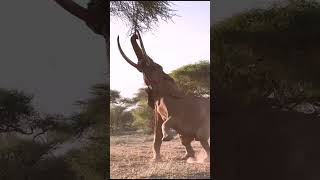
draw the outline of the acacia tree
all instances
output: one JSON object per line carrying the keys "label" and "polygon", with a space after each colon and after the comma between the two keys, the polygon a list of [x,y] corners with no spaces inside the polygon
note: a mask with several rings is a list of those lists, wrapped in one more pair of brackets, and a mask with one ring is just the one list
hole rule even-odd
{"label": "acacia tree", "polygon": [[59,122],[66,120],[62,115],[42,114],[36,111],[32,104],[33,96],[25,93],[21,91],[13,90],[9,90],[0,88],[0,134],[15,133],[33,136],[34,139],[41,135],[42,135],[51,130],[62,130],[66,128],[66,125]]}
{"label": "acacia tree", "polygon": [[[50,177],[54,177],[56,179],[61,179],[61,174],[68,174],[64,177],[67,179],[74,179],[72,172],[65,168],[66,163],[61,159],[52,156],[51,152],[57,148],[59,144],[67,140],[73,133],[72,127],[68,124],[67,119],[60,115],[43,114],[38,112],[32,104],[33,96],[29,95],[22,91],[4,89],[0,88],[0,170],[0,179],[43,179],[43,176],[50,174]],[[50,172],[46,171],[51,168],[55,169]],[[20,135],[24,135],[23,139]]]}
{"label": "acacia tree", "polygon": [[[167,1],[110,1],[110,12],[111,16],[118,17],[125,22],[132,28],[136,28],[140,31],[150,29],[159,22],[159,19],[166,21],[172,19],[173,15],[175,17],[174,10],[169,7],[173,4]],[[90,0],[86,8],[81,6],[72,0],[53,0],[58,4],[67,11],[78,18],[84,21],[92,31],[96,33],[104,36],[104,38],[107,38],[106,26],[107,20],[107,1],[103,0]]]}
{"label": "acacia tree", "polygon": [[182,89],[188,94],[192,94],[198,96],[209,96],[210,94],[210,65],[209,61],[200,61],[198,62],[193,64],[189,64],[181,67],[177,69],[170,73],[170,74],[175,80],[178,86]]}
{"label": "acacia tree", "polygon": [[319,64],[317,39],[320,26],[315,23],[320,17],[320,3],[312,0],[290,0],[283,5],[277,4],[267,9],[254,9],[246,11],[218,23],[211,29],[211,44],[215,47],[212,54],[214,71],[213,72],[214,91],[218,92],[224,96],[229,96],[231,100],[231,104],[235,104],[236,99],[241,104],[269,104],[280,109],[288,109],[295,110],[296,106],[304,102],[306,102],[316,105],[319,103],[320,82],[317,77]]}
{"label": "acacia tree", "polygon": [[[0,89],[0,134],[2,133],[15,132],[19,132],[23,134],[32,134],[33,132],[31,125],[34,117],[35,113],[33,106],[31,104],[32,96],[29,96],[22,92],[19,92],[15,90],[12,90]],[[25,128],[27,123],[29,128]]]}
{"label": "acacia tree", "polygon": [[54,0],[54,1],[67,11],[78,18],[84,21],[91,30],[95,33],[104,36],[104,38],[107,38],[106,30],[107,8],[107,1],[103,0],[92,0],[87,4],[87,8],[85,8],[81,6],[72,0]]}
{"label": "acacia tree", "polygon": [[[128,24],[130,33],[134,30],[144,31],[150,29],[159,22],[160,19],[166,21],[172,19],[173,15],[175,17],[174,10],[170,8],[172,3],[165,1],[110,1],[110,15],[119,18]],[[71,14],[85,22],[90,29],[95,33],[104,37],[106,43],[107,55],[107,59],[109,62],[109,37],[107,33],[107,15],[108,1],[104,0],[90,0],[87,5],[87,8],[81,6],[72,0],[53,0],[60,6]]]}
{"label": "acacia tree", "polygon": [[168,1],[110,1],[110,15],[113,17],[118,17],[127,24],[129,28],[129,32],[133,33],[136,30],[143,32],[151,29],[158,24],[160,19],[165,21],[172,20],[172,17],[177,15],[173,12],[176,10],[171,9],[172,3]]}

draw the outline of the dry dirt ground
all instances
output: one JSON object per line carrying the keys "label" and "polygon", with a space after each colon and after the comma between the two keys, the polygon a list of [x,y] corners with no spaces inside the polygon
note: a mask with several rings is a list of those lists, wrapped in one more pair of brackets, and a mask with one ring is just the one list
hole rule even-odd
{"label": "dry dirt ground", "polygon": [[[161,151],[162,162],[153,163],[149,160],[153,157],[152,149],[153,135],[147,135],[135,133],[128,135],[110,136],[110,175],[111,179],[150,179],[210,179],[210,162],[198,163],[188,163],[185,161],[179,159],[185,154],[184,146],[181,144],[178,136],[173,140],[169,142],[162,142]],[[203,151],[199,142],[193,141],[192,145],[197,154],[202,154]]]}

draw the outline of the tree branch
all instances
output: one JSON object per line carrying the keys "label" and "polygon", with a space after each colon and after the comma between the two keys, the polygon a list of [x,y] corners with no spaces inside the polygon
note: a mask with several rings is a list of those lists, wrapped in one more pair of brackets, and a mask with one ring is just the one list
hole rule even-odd
{"label": "tree branch", "polygon": [[103,0],[97,1],[92,0],[87,4],[88,6],[89,7],[85,8],[79,5],[72,0],[53,0],[64,9],[73,15],[82,20],[83,20],[92,31],[97,34],[102,35],[103,35],[105,39],[107,37],[106,32],[107,11],[107,2]]}
{"label": "tree branch", "polygon": [[71,0],[53,0],[58,4],[64,9],[73,15],[86,22],[88,21],[88,12],[86,8],[84,8]]}

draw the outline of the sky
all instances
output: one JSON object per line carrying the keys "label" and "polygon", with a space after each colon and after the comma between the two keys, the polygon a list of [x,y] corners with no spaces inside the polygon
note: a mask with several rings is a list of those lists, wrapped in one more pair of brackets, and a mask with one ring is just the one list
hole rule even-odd
{"label": "sky", "polygon": [[[88,28],[84,22],[71,15],[51,0],[42,0],[22,1],[12,0],[1,2],[0,11],[0,19],[1,23],[0,34],[0,88],[18,89],[34,95],[34,103],[37,109],[43,112],[69,114],[78,110],[78,106],[74,106],[75,101],[89,97],[89,89],[91,85],[101,82],[106,82],[104,74],[106,67],[106,60],[105,43],[103,38],[95,34]],[[85,1],[81,0],[81,4],[85,4]]]}
{"label": "sky", "polygon": [[[158,27],[151,31],[141,35],[147,53],[154,61],[162,66],[164,71],[168,73],[184,65],[194,63],[200,60],[209,60],[210,54],[210,1],[184,1],[175,1],[173,8],[180,17],[174,17],[173,19],[174,23],[161,21]],[[124,97],[133,97],[134,94],[137,93],[138,89],[144,86],[143,76],[139,71],[127,63],[122,57],[117,46],[117,36],[119,35],[122,49],[129,58],[136,63],[137,59],[132,48],[128,34],[129,27],[128,27],[121,21],[112,17],[111,16],[110,29],[110,85],[111,89],[120,91],[120,95]]]}

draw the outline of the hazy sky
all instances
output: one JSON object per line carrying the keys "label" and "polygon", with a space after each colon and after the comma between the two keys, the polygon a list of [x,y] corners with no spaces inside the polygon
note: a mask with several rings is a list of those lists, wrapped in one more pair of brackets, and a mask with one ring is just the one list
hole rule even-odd
{"label": "hazy sky", "polygon": [[[142,35],[145,48],[149,56],[156,62],[161,65],[166,73],[169,73],[173,70],[187,64],[194,63],[200,60],[209,60],[210,54],[210,2],[208,1],[190,2],[176,1],[174,6],[172,7],[180,17],[174,17],[173,19],[174,23],[170,22],[161,22],[158,27],[151,32],[146,33]],[[110,56],[111,60],[110,65],[110,83],[111,89],[115,89],[120,91],[122,96],[127,97],[131,97],[140,88],[144,86],[143,78],[142,74],[126,62],[122,57],[118,49],[116,39],[119,34],[121,47],[129,58],[137,63],[137,59],[130,42],[130,37],[126,35],[129,29],[119,20],[111,18],[110,30]]]}
{"label": "hazy sky", "polygon": [[[84,23],[71,15],[59,6],[52,0],[41,0],[23,1],[12,0],[1,2],[0,11],[0,19],[1,23],[0,36],[0,88],[14,88],[34,94],[36,106],[43,112],[69,114],[77,108],[73,105],[75,101],[88,97],[89,87],[96,83],[105,81],[103,74],[106,68],[106,56],[104,39],[90,31]],[[82,5],[86,2],[82,0]]]}

